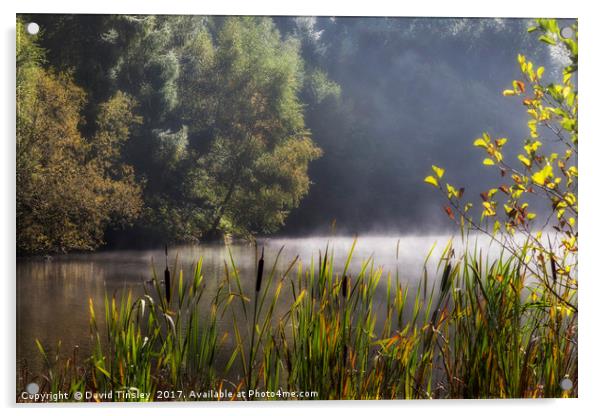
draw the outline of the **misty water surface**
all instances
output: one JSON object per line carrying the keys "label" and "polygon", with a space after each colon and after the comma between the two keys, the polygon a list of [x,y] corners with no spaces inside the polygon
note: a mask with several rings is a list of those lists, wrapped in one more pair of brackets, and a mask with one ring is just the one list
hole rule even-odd
{"label": "misty water surface", "polygon": [[[164,249],[158,248],[154,250],[130,250],[106,251],[88,254],[71,254],[46,258],[20,258],[17,263],[17,320],[17,358],[19,367],[25,361],[32,371],[41,366],[41,360],[33,340],[39,339],[44,346],[54,351],[58,341],[62,342],[62,354],[71,354],[75,346],[79,347],[81,358],[89,352],[89,298],[94,302],[101,332],[104,324],[104,296],[115,294],[118,299],[125,291],[132,290],[134,295],[144,294],[145,282],[151,278],[154,264],[158,274],[162,275],[165,265]],[[383,267],[379,294],[384,308],[387,273],[394,278],[397,273],[402,284],[410,288],[410,294],[416,291],[424,269],[424,261],[432,246],[437,243],[428,267],[434,283],[437,260],[450,236],[401,237],[366,236],[358,239],[350,267],[350,277],[358,272],[365,260],[373,259],[373,268]],[[265,247],[266,274],[272,268],[278,251],[283,248],[276,268],[281,275],[298,255],[305,269],[309,267],[313,258],[316,265],[328,244],[330,254],[334,253],[335,273],[341,273],[353,241],[352,237],[316,237],[312,238],[271,238],[258,240],[258,248]],[[172,247],[169,251],[169,270],[183,270],[185,276],[191,276],[198,259],[203,257],[203,272],[209,301],[224,273],[224,261],[229,262],[228,246],[222,243]],[[255,283],[256,248],[254,244],[230,244],[230,248],[247,294],[251,294]],[[276,316],[281,315],[290,306],[288,290],[289,285],[285,285]],[[229,314],[221,324],[224,330],[228,330]]]}

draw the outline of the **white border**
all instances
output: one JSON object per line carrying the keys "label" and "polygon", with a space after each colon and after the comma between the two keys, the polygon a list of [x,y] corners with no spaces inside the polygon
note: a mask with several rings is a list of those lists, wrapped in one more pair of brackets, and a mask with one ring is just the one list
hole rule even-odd
{"label": "white border", "polygon": [[[602,213],[600,158],[602,154],[599,116],[596,112],[602,95],[600,51],[600,13],[596,13],[592,2],[501,0],[495,2],[445,1],[388,2],[376,0],[358,2],[342,1],[299,0],[295,2],[256,0],[243,1],[161,0],[104,0],[93,2],[61,0],[45,1],[22,0],[18,3],[9,0],[2,2],[1,83],[1,125],[4,133],[0,139],[2,197],[2,236],[0,244],[1,268],[0,310],[2,329],[0,340],[0,393],[2,405],[9,414],[46,414],[55,415],[108,414],[115,415],[138,412],[148,415],[218,412],[227,414],[244,410],[251,414],[305,415],[309,412],[344,412],[348,414],[364,414],[374,408],[378,412],[478,415],[506,415],[510,412],[552,415],[590,413],[599,406],[602,395],[600,352],[602,345],[601,329],[602,279],[600,217]],[[94,407],[44,405],[37,407],[14,407],[15,379],[15,224],[14,174],[15,100],[15,12],[82,13],[209,14],[396,16],[538,17],[579,17],[581,59],[579,77],[581,105],[580,116],[581,137],[579,168],[581,175],[580,251],[579,328],[579,400],[534,400],[374,402],[263,403],[243,404],[219,403],[200,403],[192,405],[164,404],[120,407],[109,405]]]}

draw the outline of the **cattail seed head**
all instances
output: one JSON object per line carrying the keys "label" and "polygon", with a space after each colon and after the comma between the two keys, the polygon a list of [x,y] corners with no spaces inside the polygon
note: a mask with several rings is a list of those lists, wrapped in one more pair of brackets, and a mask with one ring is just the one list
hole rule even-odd
{"label": "cattail seed head", "polygon": [[344,298],[347,298],[348,289],[350,281],[349,283],[349,279],[350,280],[348,276],[346,274],[343,278],[341,291]]}
{"label": "cattail seed head", "polygon": [[165,256],[166,266],[164,274],[165,293],[167,302],[168,303],[170,302],[171,294],[171,289],[170,272],[168,266],[168,249],[166,244],[165,247]]}
{"label": "cattail seed head", "polygon": [[166,295],[166,299],[168,303],[170,302],[171,292],[170,272],[168,268],[166,268],[164,274],[165,291]]}
{"label": "cattail seed head", "polygon": [[554,255],[550,256],[551,270],[554,283],[556,283],[557,279],[556,263],[554,259]]}
{"label": "cattail seed head", "polygon": [[263,275],[264,263],[264,250],[262,247],[262,252],[261,257],[258,263],[256,286],[255,288],[256,292],[259,292],[261,288],[262,279]]}
{"label": "cattail seed head", "polygon": [[442,293],[446,293],[449,288],[451,284],[451,281],[450,277],[451,273],[451,264],[448,263],[445,267],[444,269],[443,276],[442,276],[440,289]]}

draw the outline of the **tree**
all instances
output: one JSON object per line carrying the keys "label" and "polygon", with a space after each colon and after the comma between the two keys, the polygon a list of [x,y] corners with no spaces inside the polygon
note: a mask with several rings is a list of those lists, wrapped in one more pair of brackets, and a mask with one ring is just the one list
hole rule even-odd
{"label": "tree", "polygon": [[110,225],[124,225],[130,223],[141,210],[140,187],[135,183],[132,168],[119,162],[119,148],[129,135],[129,126],[140,121],[133,113],[134,101],[124,94],[118,94],[102,105],[97,119],[98,129],[96,135],[88,140],[82,137],[78,129],[82,121],[80,113],[85,102],[85,92],[74,84],[70,75],[46,70],[40,66],[41,53],[33,41],[24,32],[22,25],[19,21],[17,87],[19,105],[17,117],[17,247],[19,252],[30,253],[93,249],[102,244],[105,228]]}
{"label": "tree", "polygon": [[[32,19],[41,23],[43,31],[36,39],[47,51],[46,60],[35,67],[51,77],[65,76],[64,85],[79,85],[86,97],[71,97],[78,105],[63,102],[71,116],[81,114],[76,124],[86,149],[82,158],[88,164],[93,158],[105,176],[113,180],[130,179],[143,193],[144,203],[134,227],[126,233],[111,232],[108,238],[113,243],[196,241],[200,238],[225,232],[246,235],[275,231],[283,224],[289,212],[296,207],[309,188],[308,164],[320,155],[305,126],[301,93],[304,83],[312,85],[312,93],[319,99],[328,93],[325,74],[315,70],[306,73],[299,52],[299,42],[292,38],[283,39],[270,18],[257,18],[182,16],[36,16]],[[60,41],[65,39],[71,42],[65,51]],[[24,101],[35,95],[22,94],[20,101]],[[133,116],[134,103],[141,120]],[[77,31],[82,35],[74,38],[70,34]],[[278,167],[278,161],[292,164]],[[298,152],[294,155],[285,155],[287,151]],[[134,217],[125,216],[127,224]],[[129,120],[118,120],[120,114]]]}
{"label": "tree", "polygon": [[[181,112],[190,124],[190,143],[197,160],[195,176],[206,178],[206,190],[203,195],[210,205],[208,235],[215,235],[219,230],[244,234],[272,232],[282,225],[287,214],[307,192],[310,184],[307,174],[308,163],[320,155],[318,148],[313,144],[305,127],[302,106],[298,97],[303,71],[296,40],[290,39],[282,40],[278,31],[270,19],[249,17],[231,17],[221,21],[214,36],[208,32],[200,33],[185,50],[186,61],[183,68],[185,76],[181,78],[182,104]],[[287,167],[278,164],[284,161],[291,164]],[[285,152],[296,152],[292,156]]]}
{"label": "tree", "polygon": [[[473,203],[463,203],[464,189],[442,182],[445,169],[433,165],[433,173],[424,180],[439,189],[450,203],[443,207],[448,216],[459,224],[463,231],[475,230],[488,235],[517,258],[521,258],[521,251],[527,248],[529,252],[525,265],[560,306],[561,314],[576,312],[578,230],[577,226],[578,206],[577,190],[578,180],[577,158],[578,132],[578,92],[573,77],[578,67],[577,24],[570,25],[573,36],[562,36],[556,20],[538,19],[529,32],[540,33],[539,40],[551,46],[564,49],[568,57],[560,82],[546,82],[544,67],[537,67],[524,56],[519,54],[517,60],[523,78],[512,82],[512,88],[503,91],[503,96],[520,97],[530,119],[527,124],[529,135],[524,141],[523,152],[517,155],[515,160],[507,158],[503,153],[507,138],[493,138],[486,132],[472,143],[487,153],[482,164],[499,170],[501,182],[498,186],[481,192],[480,218],[473,218]],[[542,215],[531,209],[529,203],[537,199],[543,200],[548,208]]]}

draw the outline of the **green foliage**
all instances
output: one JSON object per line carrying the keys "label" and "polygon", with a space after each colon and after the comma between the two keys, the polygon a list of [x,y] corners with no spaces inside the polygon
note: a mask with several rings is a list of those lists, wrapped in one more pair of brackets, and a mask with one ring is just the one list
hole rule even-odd
{"label": "green foliage", "polygon": [[[145,295],[134,300],[130,292],[124,294],[120,300],[106,297],[104,307],[104,319],[106,327],[101,329],[96,314],[96,305],[89,303],[90,323],[94,348],[91,359],[92,389],[96,392],[123,390],[133,390],[151,395],[141,400],[154,400],[157,389],[172,388],[185,385],[192,390],[204,391],[217,383],[214,366],[217,351],[222,345],[225,337],[218,338],[218,314],[224,312],[224,298],[221,294],[222,286],[218,288],[212,299],[207,299],[201,261],[199,261],[192,276],[185,281],[180,271],[179,278],[172,283],[172,291],[176,293],[169,304],[165,296],[165,289],[154,275],[152,290],[147,290]],[[205,301],[210,302],[210,316],[201,316],[200,305]],[[101,335],[106,333],[108,339],[103,339]]]}
{"label": "green foliage", "polygon": [[[214,292],[207,293],[200,260],[191,275],[184,274],[177,263],[172,266],[178,277],[172,283],[172,301],[167,301],[164,287],[153,274],[152,289],[134,300],[128,292],[121,298],[105,298],[105,327],[100,327],[95,304],[90,303],[91,332],[95,348],[90,357],[75,364],[58,359],[48,362],[43,374],[42,391],[56,391],[67,388],[97,391],[128,389],[150,394],[151,401],[157,390],[181,390],[185,393],[171,400],[199,400],[188,396],[188,391],[211,389],[236,393],[253,389],[261,391],[318,391],[317,399],[518,398],[577,396],[577,389],[562,391],[558,382],[566,377],[577,382],[577,316],[542,283],[533,284],[524,259],[530,248],[525,244],[519,257],[493,258],[467,245],[453,247],[450,240],[436,266],[436,277],[433,282],[427,257],[418,289],[404,285],[399,276],[374,265],[375,259],[365,259],[357,272],[350,272],[354,244],[343,267],[336,267],[332,249],[304,266],[297,257],[281,265],[280,253],[266,262],[261,285],[254,285],[254,276],[241,276],[231,252]],[[573,303],[575,292],[555,282],[554,288]],[[224,367],[216,358],[218,353],[228,361]]]}
{"label": "green foliage", "polygon": [[27,118],[31,113],[32,106],[35,105],[35,81],[38,75],[41,64],[44,62],[44,55],[43,51],[31,36],[27,36],[25,30],[23,22],[18,18],[16,31],[17,35],[16,54],[16,69],[17,107],[17,130],[23,127],[25,123],[32,122]]}
{"label": "green foliage", "polygon": [[309,101],[314,104],[320,104],[328,98],[340,99],[341,93],[341,87],[337,84],[329,79],[326,73],[319,69],[312,69],[314,70],[309,70],[306,76],[304,89],[306,89],[310,96]]}
{"label": "green foliage", "polygon": [[199,175],[207,177],[205,197],[212,208],[210,234],[222,230],[241,234],[269,233],[277,230],[283,223],[289,210],[296,207],[309,188],[307,164],[321,154],[313,144],[304,126],[302,107],[297,95],[300,87],[301,64],[296,43],[292,40],[283,41],[270,19],[260,18],[225,18],[214,37],[203,31],[185,48],[188,68],[181,88],[186,99],[182,101],[181,110],[191,127],[191,147],[198,149],[206,148],[208,152],[197,155]]}
{"label": "green foliage", "polygon": [[[536,66],[520,53],[517,59],[523,79],[512,81],[512,87],[501,92],[505,96],[520,97],[530,119],[527,124],[529,134],[523,143],[523,152],[517,155],[518,165],[503,154],[507,138],[492,139],[486,132],[472,144],[485,151],[487,156],[482,164],[497,168],[502,179],[499,186],[480,193],[482,207],[480,220],[472,217],[472,202],[465,203],[452,185],[446,184],[448,192],[437,182],[428,181],[446,195],[449,205],[443,207],[449,217],[458,223],[463,234],[472,230],[489,235],[492,240],[500,245],[509,260],[490,265],[464,264],[464,284],[479,287],[483,300],[474,291],[454,292],[454,307],[459,320],[454,332],[456,342],[447,346],[457,364],[446,364],[446,372],[460,383],[452,383],[452,389],[462,396],[499,397],[529,397],[557,395],[560,379],[573,377],[576,364],[577,300],[578,202],[577,196],[578,92],[572,78],[577,69],[577,24],[572,26],[575,39],[563,38],[555,20],[539,19],[529,32],[540,32],[540,41],[553,46],[561,45],[568,52],[570,63],[564,68],[561,82],[544,81],[545,68]],[[548,208],[539,215],[530,209],[528,200],[537,197],[545,201]],[[527,302],[518,296],[526,290],[531,293]],[[499,318],[515,322],[507,326],[500,324]],[[540,364],[534,373],[532,360]],[[534,375],[541,380],[534,385]],[[558,152],[558,142],[563,150]],[[491,362],[500,363],[490,367]]]}
{"label": "green foliage", "polygon": [[[73,97],[65,112],[81,115],[74,124],[72,134],[81,134],[86,149],[76,163],[93,163],[106,177],[139,190],[131,192],[132,200],[139,198],[141,189],[144,207],[128,205],[115,188],[114,207],[107,207],[118,224],[124,225],[137,217],[133,229],[125,233],[111,232],[111,238],[164,242],[181,241],[192,242],[226,233],[248,236],[276,231],[283,225],[290,211],[297,207],[309,190],[308,164],[321,155],[306,129],[300,94],[306,79],[297,41],[293,38],[282,39],[271,18],[119,15],[74,18],[70,16],[35,16],[45,30],[35,38],[20,35],[18,45],[18,81],[21,133],[29,128],[24,123],[32,112],[29,108],[37,93],[36,72],[62,74],[81,89],[81,96]],[[321,101],[339,90],[321,71],[311,70],[312,88]],[[93,248],[100,244],[107,220],[97,224],[89,244],[72,242],[55,249]],[[66,47],[60,42],[75,32],[82,35]],[[52,250],[57,243],[49,243],[32,251]],[[38,42],[47,50],[47,63],[44,57]],[[69,220],[76,228],[79,220]]]}
{"label": "green foliage", "polygon": [[[564,69],[561,82],[544,81],[545,70],[519,54],[517,59],[523,79],[512,81],[512,87],[502,92],[503,96],[520,97],[530,119],[527,124],[529,134],[523,143],[523,152],[517,155],[518,164],[503,154],[507,138],[494,139],[486,132],[472,144],[485,151],[487,156],[482,164],[498,169],[501,179],[500,185],[480,193],[482,208],[479,220],[472,217],[472,202],[465,203],[452,185],[446,183],[447,191],[435,181],[425,180],[439,189],[450,203],[444,207],[448,216],[459,224],[462,233],[474,231],[486,234],[501,247],[508,260],[498,260],[494,265],[471,263],[464,264],[463,284],[479,290],[453,292],[454,313],[458,323],[454,329],[455,342],[444,347],[454,358],[445,365],[450,378],[457,381],[450,388],[462,397],[533,397],[558,395],[558,384],[565,376],[574,379],[576,363],[577,301],[578,202],[577,195],[578,93],[572,78],[577,69],[577,26],[573,25],[574,39],[562,39],[555,20],[539,19],[530,32],[541,32],[540,41],[553,46],[562,45],[569,52],[570,62]],[[545,201],[548,208],[539,215],[530,209],[528,200],[537,197]],[[525,292],[531,292],[527,301],[519,296]],[[508,320],[509,325],[500,324],[499,319]],[[534,372],[533,361],[539,364]],[[558,142],[562,149],[559,155]]]}
{"label": "green foliage", "polygon": [[17,122],[17,247],[19,252],[28,253],[94,249],[102,243],[105,229],[110,223],[124,225],[131,222],[138,214],[141,208],[140,189],[134,180],[132,168],[119,162],[119,147],[128,138],[130,125],[139,120],[133,113],[134,100],[123,94],[118,94],[102,105],[97,121],[100,129],[90,141],[81,136],[78,128],[82,121],[80,113],[85,101],[85,92],[74,84],[69,74],[53,72],[40,67],[26,50],[36,48],[22,32],[18,38],[23,56],[29,54],[28,63],[19,69],[19,106]]}
{"label": "green foliage", "polygon": [[[487,233],[514,255],[518,253],[522,240],[516,236],[524,235],[530,247],[530,255],[526,261],[532,273],[544,282],[551,291],[556,281],[561,281],[574,292],[577,288],[577,226],[578,204],[577,192],[578,180],[577,157],[578,133],[578,93],[572,77],[577,70],[577,24],[571,26],[575,38],[562,38],[556,21],[547,19],[538,19],[529,32],[541,32],[540,40],[545,43],[564,48],[568,54],[570,63],[563,69],[562,80],[555,82],[544,79],[545,68],[536,66],[524,56],[519,53],[517,60],[523,79],[512,81],[512,88],[503,91],[503,96],[520,97],[529,117],[527,124],[529,135],[523,142],[523,152],[515,157],[520,163],[513,163],[513,158],[504,157],[505,138],[493,139],[487,132],[473,142],[474,146],[483,149],[487,155],[482,164],[497,168],[502,179],[498,187],[492,188],[481,193],[482,211],[478,220],[471,215],[473,203],[463,203],[459,196],[446,194],[450,204],[444,208],[453,219],[452,210],[460,215],[459,223],[462,228]],[[545,201],[549,210],[538,215],[529,208],[529,200],[539,198]],[[573,311],[577,311],[577,305],[566,300],[566,296],[556,292],[558,299]],[[436,186],[446,193],[439,184],[430,182]],[[547,279],[551,271],[553,282]],[[558,152],[558,143],[563,151]]]}

